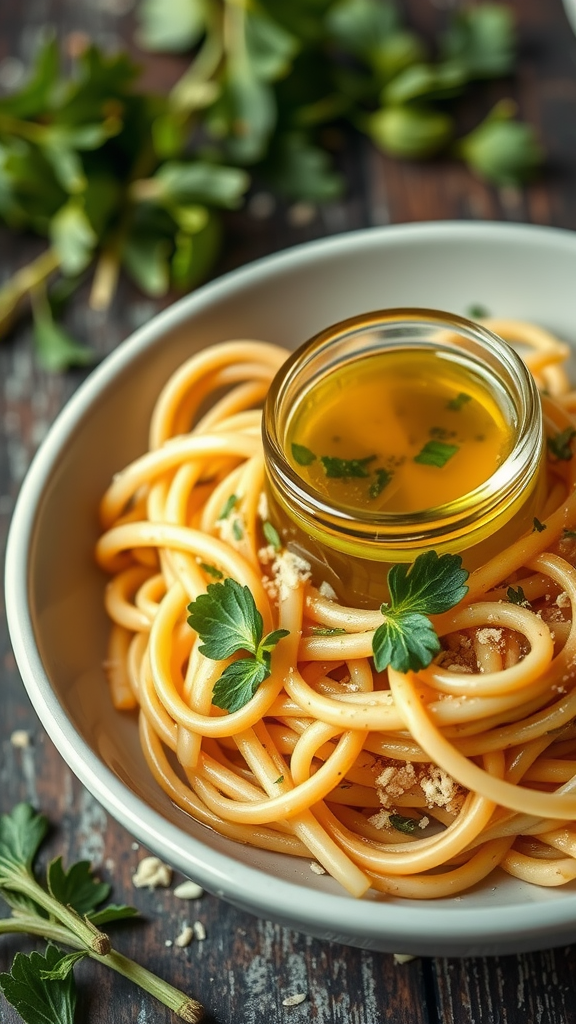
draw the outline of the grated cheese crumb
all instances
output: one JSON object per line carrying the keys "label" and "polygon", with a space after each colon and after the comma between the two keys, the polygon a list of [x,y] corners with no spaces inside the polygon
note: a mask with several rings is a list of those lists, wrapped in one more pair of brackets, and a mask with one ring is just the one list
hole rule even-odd
{"label": "grated cheese crumb", "polygon": [[320,875],[327,874],[323,866],[317,862],[313,861],[309,863],[311,869],[315,874]]}
{"label": "grated cheese crumb", "polygon": [[259,518],[264,522],[269,520],[269,505],[267,496],[265,492],[266,491],[262,491],[259,496],[257,508],[257,513]]}
{"label": "grated cheese crumb", "polygon": [[137,888],[142,888],[147,887],[151,889],[158,887],[169,887],[172,877],[172,869],[158,858],[154,856],[149,856],[144,858],[139,862],[136,872],[132,877],[132,883]]}
{"label": "grated cheese crumb", "polygon": [[479,630],[476,635],[478,642],[484,645],[497,644],[502,640],[503,633],[501,629],[493,628],[484,628]]}
{"label": "grated cheese crumb", "polygon": [[419,828],[424,829],[426,828],[429,823],[429,818],[426,816],[424,816],[419,820],[418,824]]}
{"label": "grated cheese crumb", "polygon": [[169,939],[166,939],[164,943],[165,947],[170,948],[173,946],[173,940]]}
{"label": "grated cheese crumb", "polygon": [[272,564],[276,558],[277,554],[276,549],[272,545],[268,545],[263,547],[258,550],[258,558],[261,564],[266,566]]}
{"label": "grated cheese crumb", "polygon": [[196,900],[203,896],[204,892],[203,888],[196,883],[190,880],[186,880],[174,888],[173,893],[176,898],[186,900]]}
{"label": "grated cheese crumb", "polygon": [[470,666],[463,664],[452,663],[442,667],[445,667],[447,671],[458,674],[473,674],[473,670]]}
{"label": "grated cheese crumb", "polygon": [[451,777],[439,767],[432,765],[427,774],[420,781],[420,785],[425,796],[427,804],[430,808],[435,805],[441,807],[447,807],[456,795],[456,785]]}
{"label": "grated cheese crumb", "polygon": [[190,945],[194,937],[194,931],[189,925],[184,925],[179,935],[174,939],[174,944],[180,948],[184,948]]}
{"label": "grated cheese crumb", "polygon": [[384,809],[382,809],[375,814],[368,818],[368,822],[374,827],[379,830],[389,826],[390,812]]}
{"label": "grated cheese crumb", "polygon": [[28,748],[31,743],[30,735],[26,730],[20,729],[12,731],[10,738],[10,743],[14,748],[23,749]]}
{"label": "grated cheese crumb", "polygon": [[289,1007],[299,1005],[305,1001],[307,997],[305,993],[296,993],[292,995],[287,997],[282,1000],[282,1006]]}
{"label": "grated cheese crumb", "polygon": [[311,565],[306,560],[290,551],[284,549],[275,559],[272,565],[274,580],[277,587],[280,600],[287,600],[290,591],[296,589],[311,577]]}
{"label": "grated cheese crumb", "polygon": [[193,923],[193,930],[194,938],[199,941],[204,941],[206,938],[206,932],[203,923],[198,920]]}
{"label": "grated cheese crumb", "polygon": [[218,520],[215,525],[221,540],[233,547],[237,547],[238,543],[237,533],[242,538],[245,532],[245,524],[242,516],[237,510],[232,510],[226,518]]}
{"label": "grated cheese crumb", "polygon": [[337,601],[337,595],[335,591],[331,585],[326,581],[322,581],[318,589],[320,595],[326,599],[332,601]]}
{"label": "grated cheese crumb", "polygon": [[569,595],[565,592],[561,592],[556,599],[556,605],[560,608],[565,608],[570,607],[571,601]]}

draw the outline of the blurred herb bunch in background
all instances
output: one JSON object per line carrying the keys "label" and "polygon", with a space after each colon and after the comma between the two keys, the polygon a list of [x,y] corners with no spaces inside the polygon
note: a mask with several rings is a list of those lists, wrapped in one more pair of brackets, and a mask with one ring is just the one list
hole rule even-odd
{"label": "blurred herb bunch in background", "polygon": [[38,54],[29,79],[20,91],[0,99],[0,217],[10,229],[32,231],[49,239],[47,248],[0,289],[0,333],[6,332],[29,299],[38,353],[47,370],[90,362],[91,353],[68,336],[57,320],[60,305],[93,267],[90,305],[105,310],[113,296],[122,267],[146,295],[161,297],[171,290],[188,291],[206,276],[217,255],[221,231],[218,210],[239,208],[253,180],[287,201],[335,201],[346,189],[329,149],[330,129],[335,126],[368,136],[381,151],[402,159],[428,159],[441,154],[464,160],[475,174],[496,185],[519,185],[533,177],[542,159],[532,127],[516,120],[513,100],[501,100],[471,132],[458,138],[456,114],[463,95],[482,80],[506,77],[513,73],[516,56],[515,27],[510,9],[490,2],[455,12],[432,45],[403,24],[396,5],[380,0],[140,0],[137,44],[145,50],[190,53],[189,66],[168,95],[154,95],[138,89],[138,68],[125,53],[109,55],[90,45],[75,61],[70,74],[63,73],[57,40],[48,38]]}

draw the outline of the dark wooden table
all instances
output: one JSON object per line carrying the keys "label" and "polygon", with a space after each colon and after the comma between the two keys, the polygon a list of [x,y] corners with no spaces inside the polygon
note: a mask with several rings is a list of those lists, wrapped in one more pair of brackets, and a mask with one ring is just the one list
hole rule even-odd
{"label": "dark wooden table", "polygon": [[[119,932],[117,946],[204,1003],[209,1019],[224,1024],[314,1021],[318,1024],[415,1024],[499,1022],[566,1024],[575,1020],[576,946],[520,956],[474,959],[417,959],[400,966],[390,956],[317,941],[248,916],[206,894],[191,915],[204,923],[207,938],[184,949],[167,946],[189,914],[168,890],[136,891],[130,881],[143,849],[135,850],[132,837],[111,820],[73,776],[42,729],[23,691],[3,620],[0,624],[0,812],[5,812],[22,799],[44,810],[54,824],[49,850],[63,854],[65,861],[88,857],[103,877],[113,883],[115,901],[136,902],[147,922]],[[229,216],[226,250],[217,273],[279,249],[315,237],[371,225],[452,218],[524,221],[576,229],[576,39],[571,33],[560,0],[511,0],[520,28],[522,51],[518,75],[513,84],[488,86],[494,100],[504,93],[516,95],[521,115],[536,124],[548,157],[544,179],[522,191],[485,187],[460,166],[444,163],[418,165],[389,161],[358,140],[342,153],[342,165],[351,186],[345,202],[299,216],[282,206],[267,219],[257,219],[248,211]],[[0,348],[0,550],[4,544],[14,501],[30,459],[55,416],[83,377],[80,371],[49,377],[34,365],[29,327],[23,325]],[[129,0],[0,0],[0,73],[19,71],[13,59],[27,62],[42,24],[51,23],[63,39],[78,30],[107,45],[131,39],[132,17]],[[128,983],[91,964],[77,969],[80,992],[78,1018],[81,1023],[168,1022],[172,1015]],[[108,315],[90,312],[81,293],[69,313],[70,328],[104,355],[158,308],[125,286]],[[37,242],[0,233],[0,280],[35,253]],[[403,5],[413,23],[426,31],[451,3],[414,0]],[[149,80],[161,83],[175,73],[168,58],[155,58],[146,63]],[[0,970],[6,970],[17,948],[31,949],[34,944],[5,938],[0,943]],[[16,728],[28,731],[32,743],[25,749],[16,748],[9,739]],[[20,1019],[0,995],[0,1021],[12,1024]],[[297,990],[308,993],[300,1007],[283,1007],[282,1000]]]}

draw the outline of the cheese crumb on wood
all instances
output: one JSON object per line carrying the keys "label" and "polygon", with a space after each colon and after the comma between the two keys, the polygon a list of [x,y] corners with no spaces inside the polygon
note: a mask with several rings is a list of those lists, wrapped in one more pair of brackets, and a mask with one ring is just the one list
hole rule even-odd
{"label": "cheese crumb on wood", "polygon": [[296,993],[292,995],[287,997],[282,1000],[282,1006],[289,1007],[299,1005],[305,1001],[307,997],[305,993]]}
{"label": "cheese crumb on wood", "polygon": [[411,961],[417,958],[413,955],[397,953],[393,954],[394,963],[400,965]]}
{"label": "cheese crumb on wood", "polygon": [[186,880],[174,888],[173,893],[176,898],[186,900],[196,900],[202,897],[204,893],[203,888],[196,883],[190,880]]}
{"label": "cheese crumb on wood", "polygon": [[174,939],[174,944],[180,948],[184,948],[190,945],[194,937],[194,931],[189,925],[185,925],[178,936]]}
{"label": "cheese crumb on wood", "polygon": [[31,742],[29,733],[25,730],[21,729],[17,729],[12,732],[10,738],[10,743],[14,748],[23,749],[28,748]]}
{"label": "cheese crumb on wood", "polygon": [[204,926],[202,922],[197,920],[193,924],[193,934],[195,939],[199,941],[204,941],[206,938],[206,931]]}
{"label": "cheese crumb on wood", "polygon": [[136,872],[132,877],[132,883],[137,888],[143,888],[147,887],[151,889],[158,887],[167,887],[171,884],[172,874],[172,869],[158,858],[154,856],[149,856],[144,858],[139,862]]}

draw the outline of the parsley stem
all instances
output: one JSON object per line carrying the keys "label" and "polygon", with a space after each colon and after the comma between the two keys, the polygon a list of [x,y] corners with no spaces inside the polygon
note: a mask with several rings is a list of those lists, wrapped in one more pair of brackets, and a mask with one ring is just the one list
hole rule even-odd
{"label": "parsley stem", "polygon": [[5,878],[2,883],[6,889],[26,895],[55,918],[74,935],[78,938],[82,945],[92,952],[106,955],[110,949],[110,942],[108,936],[94,925],[83,919],[73,910],[65,906],[41,887],[24,868],[20,871],[14,871],[9,881]]}
{"label": "parsley stem", "polygon": [[[204,1012],[202,1005],[198,1002],[135,962],[113,949],[105,956],[98,954],[91,948],[86,951],[91,958],[114,970],[146,991],[172,1010],[182,1019],[190,1024],[196,1024],[203,1019]],[[85,949],[85,944],[67,928],[52,921],[32,915],[18,913],[15,917],[0,920],[0,934],[30,934],[80,950]]]}
{"label": "parsley stem", "polygon": [[0,335],[9,329],[22,301],[36,289],[47,281],[54,271],[60,267],[60,258],[54,248],[48,248],[36,258],[16,272],[0,289]]}

